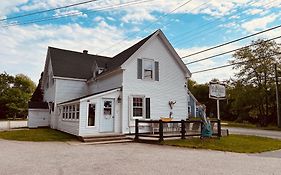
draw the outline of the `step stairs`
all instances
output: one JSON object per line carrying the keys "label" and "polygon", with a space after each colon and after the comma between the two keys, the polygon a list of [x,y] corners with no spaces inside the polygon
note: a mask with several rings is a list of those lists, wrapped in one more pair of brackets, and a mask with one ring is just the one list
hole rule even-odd
{"label": "step stairs", "polygon": [[123,143],[132,142],[133,140],[132,138],[125,136],[127,135],[121,134],[110,134],[108,135],[104,135],[90,136],[80,137],[79,139],[86,144],[106,144],[119,143]]}

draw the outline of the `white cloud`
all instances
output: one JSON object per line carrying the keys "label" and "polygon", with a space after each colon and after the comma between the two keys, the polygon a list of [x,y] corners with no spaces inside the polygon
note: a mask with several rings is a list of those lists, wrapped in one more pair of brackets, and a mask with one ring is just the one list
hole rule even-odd
{"label": "white cloud", "polygon": [[86,28],[76,24],[72,24],[60,26],[49,25],[41,26],[37,25],[23,26],[17,26],[6,28],[0,28],[0,40],[6,42],[1,45],[0,50],[1,55],[0,60],[0,72],[6,71],[11,74],[23,73],[31,77],[33,81],[38,81],[40,74],[43,69],[45,59],[47,50],[47,46],[51,46],[61,48],[72,50],[81,51],[85,49],[90,51],[88,53],[97,54],[102,50],[104,50],[103,55],[112,56],[136,42],[138,40],[129,40],[125,42],[119,43],[120,48],[108,49],[112,44],[124,39],[125,37],[125,32],[110,25],[103,21],[102,21],[94,28]]}
{"label": "white cloud", "polygon": [[[231,66],[224,68],[210,71],[199,73],[193,74],[191,78],[199,83],[205,83],[210,81],[211,79],[216,78],[220,80],[224,80],[228,79],[234,75],[234,71]],[[194,72],[207,69],[224,65],[229,64],[229,60],[233,59],[232,58],[231,54],[226,54],[226,55],[206,60],[192,64],[187,65],[191,72]],[[182,60],[186,63],[190,62],[204,58],[221,53],[238,48],[242,47],[241,45],[237,44],[232,44],[224,46],[217,49],[211,50],[206,52],[186,58]],[[201,47],[195,47],[187,49],[177,49],[177,51],[180,56],[184,56],[193,53],[206,49],[211,47],[209,46]]]}
{"label": "white cloud", "polygon": [[263,9],[253,8],[255,9],[250,9],[246,11],[246,15],[247,14],[253,15],[260,14],[265,11]]}
{"label": "white cloud", "polygon": [[257,18],[246,22],[241,25],[242,27],[243,28],[247,30],[249,32],[254,32],[259,29],[265,29],[268,25],[269,24],[275,21],[276,19],[279,15],[275,14],[272,14],[261,18]]}
{"label": "white cloud", "polygon": [[10,13],[19,11],[18,7],[17,6],[24,4],[28,2],[28,0],[8,0],[4,1],[2,0],[1,2],[0,9],[0,13],[1,19],[6,17],[6,15],[10,14]]}

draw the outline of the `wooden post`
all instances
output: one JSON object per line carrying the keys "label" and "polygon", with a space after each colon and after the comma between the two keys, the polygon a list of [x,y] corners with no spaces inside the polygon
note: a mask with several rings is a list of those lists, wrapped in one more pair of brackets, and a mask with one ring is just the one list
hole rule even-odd
{"label": "wooden post", "polygon": [[185,122],[184,120],[181,120],[181,139],[185,139],[185,135],[186,131]]}
{"label": "wooden post", "polygon": [[218,137],[221,137],[221,120],[218,120],[217,128],[218,127],[217,129],[218,131]]}
{"label": "wooden post", "polygon": [[136,119],[135,122],[135,136],[134,140],[137,141],[139,140],[139,129],[138,125],[139,123],[139,119]]}
{"label": "wooden post", "polygon": [[159,142],[160,142],[164,141],[163,136],[163,121],[161,120],[159,120]]}

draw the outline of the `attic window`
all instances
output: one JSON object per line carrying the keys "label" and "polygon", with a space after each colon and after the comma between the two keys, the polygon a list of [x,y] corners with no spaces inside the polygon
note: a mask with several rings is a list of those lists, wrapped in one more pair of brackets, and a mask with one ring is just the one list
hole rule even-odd
{"label": "attic window", "polygon": [[143,79],[148,80],[153,80],[154,66],[154,61],[149,59],[144,59],[143,62]]}
{"label": "attic window", "polygon": [[137,62],[137,78],[139,79],[146,80],[159,81],[159,62],[155,61],[152,59],[138,59]]}

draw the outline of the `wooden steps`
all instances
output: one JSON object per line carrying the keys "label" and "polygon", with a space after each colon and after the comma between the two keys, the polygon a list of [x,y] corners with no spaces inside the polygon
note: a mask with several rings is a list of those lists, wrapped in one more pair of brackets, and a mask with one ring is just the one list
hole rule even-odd
{"label": "wooden steps", "polygon": [[82,141],[82,142],[94,144],[102,144],[119,143],[132,142],[133,140],[125,135],[123,134],[107,134],[103,135],[89,136],[87,136],[78,138]]}

